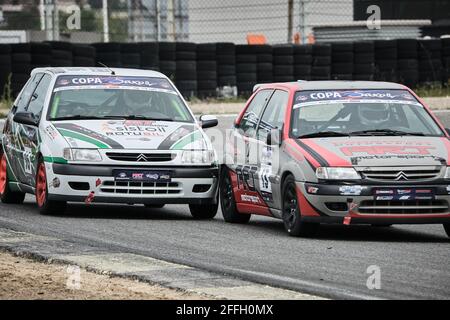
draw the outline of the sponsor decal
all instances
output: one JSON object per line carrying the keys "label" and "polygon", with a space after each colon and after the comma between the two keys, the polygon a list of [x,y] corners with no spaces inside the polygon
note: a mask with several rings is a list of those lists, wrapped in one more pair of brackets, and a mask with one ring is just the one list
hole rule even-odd
{"label": "sponsor decal", "polygon": [[256,203],[256,204],[260,203],[260,201],[258,197],[249,195],[242,194],[241,196],[241,200],[244,202]]}
{"label": "sponsor decal", "polygon": [[341,195],[360,195],[363,189],[365,189],[361,186],[359,185],[355,185],[353,186],[341,186],[339,189]]}
{"label": "sponsor decal", "polygon": [[392,196],[378,196],[377,195],[376,200],[383,201],[390,201],[394,199],[394,197]]}
{"label": "sponsor decal", "polygon": [[142,89],[157,89],[169,92],[175,93],[175,90],[171,84],[164,78],[141,77],[119,76],[94,76],[59,76],[55,85],[55,89],[62,88],[84,87],[95,88],[103,87],[108,88],[117,88]]}
{"label": "sponsor decal", "polygon": [[168,125],[159,122],[153,121],[125,121],[121,122],[117,121],[110,121],[102,124],[101,131],[107,136],[131,136],[146,137],[150,136],[157,137],[165,136],[167,131]]}
{"label": "sponsor decal", "polygon": [[347,146],[340,148],[341,152],[347,156],[352,156],[355,154],[359,154],[364,153],[368,155],[384,155],[388,154],[403,155],[429,155],[431,150],[437,149],[433,146]]}
{"label": "sponsor decal", "polygon": [[391,188],[387,189],[374,189],[373,193],[374,193],[375,200],[385,200],[389,201],[394,200],[404,201],[413,200],[431,200],[435,198],[435,194],[434,189],[429,189],[405,188]]}
{"label": "sponsor decal", "polygon": [[394,103],[412,103],[420,105],[418,101],[406,90],[331,90],[321,91],[317,90],[315,91],[303,91],[297,94],[295,100],[297,103],[294,107],[295,109],[304,105],[311,105],[311,101],[315,104],[330,103],[355,102],[366,103],[372,103],[375,101],[383,103],[387,102]]}
{"label": "sponsor decal", "polygon": [[159,182],[164,183],[171,182],[171,174],[168,172],[161,172],[142,170],[144,171],[134,170],[115,170],[113,171],[116,181],[128,181],[151,182]]}
{"label": "sponsor decal", "polygon": [[53,179],[51,185],[54,188],[59,188],[61,184],[60,181],[60,179],[56,177],[56,178]]}
{"label": "sponsor decal", "polygon": [[57,138],[58,134],[58,133],[55,128],[52,125],[48,125],[50,126],[45,127],[45,131],[48,136],[49,136],[51,140],[55,140]]}

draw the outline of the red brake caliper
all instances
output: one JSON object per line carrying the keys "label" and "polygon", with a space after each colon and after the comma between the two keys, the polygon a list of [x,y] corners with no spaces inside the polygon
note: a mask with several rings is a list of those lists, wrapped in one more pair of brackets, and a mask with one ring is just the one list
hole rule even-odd
{"label": "red brake caliper", "polygon": [[41,207],[45,204],[46,200],[46,192],[47,184],[46,179],[45,168],[44,164],[40,164],[39,167],[37,176],[36,187],[36,200],[39,207]]}
{"label": "red brake caliper", "polygon": [[0,166],[0,194],[2,194],[4,193],[6,189],[7,179],[7,162],[6,157],[4,154],[1,159]]}

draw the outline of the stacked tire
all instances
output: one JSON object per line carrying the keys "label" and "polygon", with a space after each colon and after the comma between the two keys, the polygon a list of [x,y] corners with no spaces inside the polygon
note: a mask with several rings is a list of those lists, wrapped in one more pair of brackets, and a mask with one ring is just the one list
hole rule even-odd
{"label": "stacked tire", "polygon": [[73,66],[80,67],[95,67],[96,65],[96,51],[94,47],[89,45],[83,44],[75,44],[72,46],[73,62]]}
{"label": "stacked tire", "polygon": [[274,78],[273,51],[273,47],[269,45],[254,45],[253,50],[257,57],[257,83],[268,83],[273,82]]}
{"label": "stacked tire", "polygon": [[297,80],[311,80],[311,74],[313,58],[312,51],[312,45],[295,45],[294,48],[294,78]]}
{"label": "stacked tire", "polygon": [[375,42],[375,52],[376,72],[375,76],[376,80],[384,81],[397,82],[398,81],[397,66],[397,40],[379,40]]}
{"label": "stacked tire", "polygon": [[158,71],[159,69],[159,43],[155,42],[143,42],[139,44],[140,48],[140,55],[141,67],[142,69]]}
{"label": "stacked tire", "polygon": [[30,46],[31,60],[32,68],[47,67],[51,66],[52,62],[52,48],[50,44],[46,43],[30,43],[31,48]]}
{"label": "stacked tire", "polygon": [[51,60],[51,66],[56,67],[68,67],[73,66],[73,63],[72,44],[69,42],[51,41],[47,43],[49,43],[52,49]]}
{"label": "stacked tire", "polygon": [[398,49],[397,59],[398,73],[398,81],[403,84],[411,88],[416,87],[419,81],[419,72],[418,49],[418,43],[416,39],[397,39]]}
{"label": "stacked tire", "polygon": [[313,58],[312,65],[311,76],[311,80],[331,80],[331,61],[332,50],[331,45],[327,44],[314,44],[312,47]]}
{"label": "stacked tire", "polygon": [[139,69],[141,66],[141,52],[140,54],[141,49],[140,45],[137,43],[122,43],[120,47],[121,53],[121,66],[125,68],[130,68]]}
{"label": "stacked tire", "polygon": [[6,85],[9,84],[10,79],[11,75],[11,46],[8,44],[0,44],[0,96],[4,94]]}
{"label": "stacked tire", "polygon": [[31,58],[31,47],[30,43],[19,43],[11,45],[11,70],[12,74],[11,79],[11,85],[12,95],[16,96],[30,77],[30,73],[32,69]]}
{"label": "stacked tire", "polygon": [[332,44],[332,61],[331,78],[334,80],[352,80],[353,78],[354,64],[353,59],[354,61],[353,42],[338,42]]}
{"label": "stacked tire", "polygon": [[236,73],[236,51],[235,44],[231,43],[216,43],[216,59],[217,63],[218,83],[218,88],[229,87],[236,87],[237,82]]}
{"label": "stacked tire", "polygon": [[375,66],[375,60],[374,43],[371,41],[365,41],[363,42],[355,42],[353,45],[353,79],[356,80],[370,81],[374,80]]}
{"label": "stacked tire", "polygon": [[176,48],[174,42],[160,42],[158,46],[159,54],[159,68],[160,72],[167,76],[173,81],[175,80],[176,66]]}
{"label": "stacked tire", "polygon": [[274,78],[274,82],[289,82],[295,80],[294,75],[294,47],[291,45],[277,45],[273,47],[273,56]]}
{"label": "stacked tire", "polygon": [[197,63],[196,44],[188,42],[176,42],[176,74],[175,79],[176,85],[178,89],[185,98],[191,98],[197,96],[198,85],[197,78]]}
{"label": "stacked tire", "polygon": [[442,41],[442,59],[444,67],[445,74],[444,78],[444,82],[448,85],[450,85],[450,38],[444,38],[440,41]]}
{"label": "stacked tire", "polygon": [[207,43],[203,44],[197,44],[197,76],[198,92],[197,96],[200,98],[206,98],[215,97],[217,94],[217,89],[218,85],[217,80],[216,46],[215,43]]}
{"label": "stacked tire", "polygon": [[257,82],[257,57],[251,45],[236,45],[236,71],[238,94],[244,97],[248,97],[252,94],[254,86]]}
{"label": "stacked tire", "polygon": [[99,66],[104,65],[111,68],[116,67],[122,67],[121,60],[121,43],[109,42],[111,43],[94,43],[93,45],[96,50],[96,62]]}
{"label": "stacked tire", "polygon": [[443,80],[444,76],[443,72],[442,55],[442,44],[440,39],[429,39],[425,40],[419,40],[418,43],[419,69],[419,79],[420,83],[428,85],[440,85]]}

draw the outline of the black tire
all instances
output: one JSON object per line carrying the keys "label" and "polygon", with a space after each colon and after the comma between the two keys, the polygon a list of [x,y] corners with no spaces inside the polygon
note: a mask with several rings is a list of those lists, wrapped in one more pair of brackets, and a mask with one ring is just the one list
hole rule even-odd
{"label": "black tire", "polygon": [[276,56],[292,56],[294,53],[294,46],[292,45],[277,45],[273,46],[273,55]]}
{"label": "black tire", "polygon": [[236,69],[238,73],[256,73],[257,71],[257,64],[251,63],[240,63],[236,65]]}
{"label": "black tire", "polygon": [[201,220],[205,220],[212,219],[216,216],[218,209],[218,203],[214,204],[202,205],[189,205],[190,212],[194,219]]}
{"label": "black tire", "polygon": [[450,223],[444,223],[443,226],[446,233],[449,238],[450,236]]}
{"label": "black tire", "polygon": [[30,63],[31,61],[31,54],[29,53],[13,53],[11,56],[12,63]]}
{"label": "black tire", "polygon": [[9,55],[11,54],[11,46],[8,44],[0,44],[0,55],[6,54]]}
{"label": "black tire", "polygon": [[361,41],[359,42],[355,42],[353,45],[353,49],[355,53],[373,53],[374,51],[374,42],[372,41]]}
{"label": "black tire", "polygon": [[216,43],[217,52],[218,54],[229,55],[234,55],[236,51],[236,47],[234,43],[224,42],[218,42],[220,43]]}
{"label": "black tire", "polygon": [[315,223],[311,223],[305,222],[301,220],[301,209],[300,209],[296,190],[296,186],[294,177],[292,175],[288,175],[285,179],[283,183],[282,190],[282,216],[284,225],[286,230],[290,236],[303,236],[305,237],[312,236],[317,233],[319,224]]}
{"label": "black tire", "polygon": [[294,55],[312,55],[313,50],[312,49],[312,45],[308,45],[310,44],[306,45],[294,45]]}
{"label": "black tire", "polygon": [[273,55],[271,54],[258,54],[257,57],[257,62],[260,63],[273,63]]}
{"label": "black tire", "polygon": [[60,41],[48,41],[45,43],[48,43],[53,49],[58,50],[71,51],[72,49],[72,43],[68,42]]}
{"label": "black tire", "polygon": [[353,63],[333,63],[332,66],[332,73],[335,74],[352,74],[353,72]]}
{"label": "black tire", "polygon": [[354,55],[353,52],[339,52],[335,53],[333,52],[332,58],[332,62],[335,63],[353,63],[354,59]]}
{"label": "black tire", "polygon": [[96,54],[96,51],[94,47],[89,45],[73,45],[72,50],[73,55],[76,56],[84,57],[89,58],[95,58]]}
{"label": "black tire", "polygon": [[248,223],[251,217],[251,214],[245,214],[239,213],[237,209],[232,186],[230,174],[228,169],[224,168],[221,175],[219,191],[220,195],[220,201],[222,213],[225,222],[232,223],[237,223],[241,224]]}
{"label": "black tire", "polygon": [[194,50],[193,52],[187,51],[183,51],[181,52],[177,51],[176,54],[176,61],[195,61],[197,58],[196,52]]}
{"label": "black tire", "polygon": [[145,204],[144,206],[149,209],[160,209],[164,207],[166,205],[164,204]]}
{"label": "black tire", "polygon": [[234,55],[228,55],[218,54],[216,58],[218,65],[235,65],[236,63],[236,56]]}
{"label": "black tire", "polygon": [[354,55],[354,63],[358,64],[373,63],[375,62],[375,56],[373,52],[371,53],[359,53]]}
{"label": "black tire", "polygon": [[[9,204],[22,204],[25,198],[25,193],[21,192],[12,191],[10,188],[8,183],[9,181],[7,166],[7,162],[6,155],[5,157],[1,151],[0,153],[0,188],[4,188],[3,189],[3,193],[1,189],[0,190],[0,199],[2,203]],[[0,145],[0,150],[2,148]]]}
{"label": "black tire", "polygon": [[312,66],[319,66],[317,67],[324,66],[330,66],[332,61],[331,58],[331,56],[315,56],[313,59]]}
{"label": "black tire", "polygon": [[79,67],[95,67],[95,60],[92,58],[80,56],[75,56],[73,59],[73,65]]}
{"label": "black tire", "polygon": [[252,63],[256,64],[257,62],[257,57],[256,55],[248,54],[238,54],[240,55],[236,55],[236,63]]}
{"label": "black tire", "polygon": [[374,64],[354,64],[353,67],[353,73],[356,74],[369,74],[374,73],[375,69],[375,68]]}
{"label": "black tire", "polygon": [[313,61],[313,59],[312,55],[295,55],[294,58],[294,65],[311,65]]}
{"label": "black tire", "polygon": [[[37,166],[36,175],[36,201],[38,205],[39,212],[43,215],[62,214],[65,212],[67,206],[67,202],[63,201],[56,201],[48,199],[48,189],[46,177],[45,165],[41,157],[38,162]],[[42,200],[39,200],[39,197],[42,197]]]}
{"label": "black tire", "polygon": [[313,44],[312,49],[313,56],[323,56],[328,57],[331,55],[332,51],[331,45],[327,44]]}

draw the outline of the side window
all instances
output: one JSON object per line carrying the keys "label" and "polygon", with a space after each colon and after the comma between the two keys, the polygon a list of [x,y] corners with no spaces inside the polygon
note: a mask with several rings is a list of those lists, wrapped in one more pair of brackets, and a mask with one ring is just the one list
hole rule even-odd
{"label": "side window", "polygon": [[289,97],[289,93],[285,91],[276,90],[270,99],[265,109],[259,126],[257,135],[259,139],[266,139],[267,135],[272,129],[281,128],[284,122],[284,118],[286,110]]}
{"label": "side window", "polygon": [[17,106],[17,111],[22,112],[24,112],[36,87],[43,75],[44,74],[35,74],[27,83],[18,98],[16,106]]}
{"label": "side window", "polygon": [[261,112],[267,100],[272,92],[272,90],[262,90],[258,92],[250,103],[247,109],[240,122],[238,127],[241,131],[242,134],[250,137],[254,136]]}
{"label": "side window", "polygon": [[26,109],[26,111],[33,113],[36,118],[40,118],[42,110],[44,106],[44,102],[51,80],[51,76],[47,74],[45,74],[42,78],[31,97],[30,103]]}

